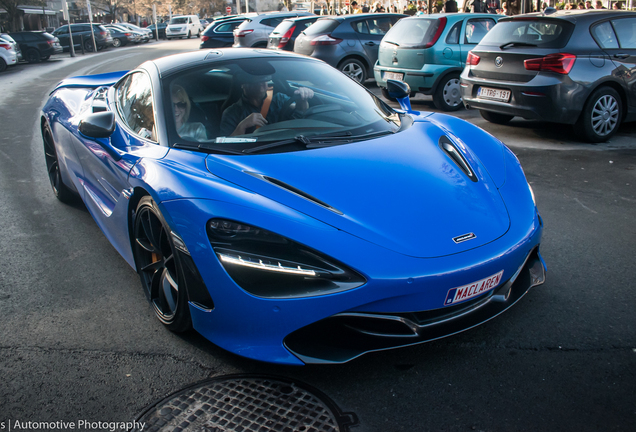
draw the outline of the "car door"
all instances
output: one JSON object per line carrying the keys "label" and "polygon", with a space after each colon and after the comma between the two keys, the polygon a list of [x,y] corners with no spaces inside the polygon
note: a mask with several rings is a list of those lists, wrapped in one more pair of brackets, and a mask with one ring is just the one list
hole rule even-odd
{"label": "car door", "polygon": [[104,233],[119,252],[126,258],[130,257],[130,246],[126,221],[128,213],[128,200],[132,194],[128,181],[129,172],[141,156],[139,150],[148,147],[157,147],[153,95],[150,77],[144,72],[135,72],[126,76],[117,84],[115,89],[117,128],[110,138],[97,140],[88,138],[78,134],[74,142],[83,171],[82,192],[86,206]]}
{"label": "car door", "polygon": [[610,56],[618,68],[618,73],[624,81],[628,92],[628,104],[633,109],[636,105],[636,18],[619,18],[611,21],[618,40],[618,48],[614,48],[609,51]]}
{"label": "car door", "polygon": [[488,31],[494,27],[497,22],[491,18],[473,18],[465,20],[465,25],[463,31],[461,48],[460,49],[461,53],[460,60],[462,69],[465,66],[468,52],[474,48],[481,41]]}
{"label": "car door", "polygon": [[60,45],[65,48],[70,47],[69,38],[69,31],[68,24],[57,29],[53,32],[53,35],[57,37],[59,39]]}
{"label": "car door", "polygon": [[371,17],[364,20],[352,22],[352,25],[368,59],[370,65],[374,65],[378,57],[379,44],[384,36],[395,22],[388,16],[380,16],[378,17]]}

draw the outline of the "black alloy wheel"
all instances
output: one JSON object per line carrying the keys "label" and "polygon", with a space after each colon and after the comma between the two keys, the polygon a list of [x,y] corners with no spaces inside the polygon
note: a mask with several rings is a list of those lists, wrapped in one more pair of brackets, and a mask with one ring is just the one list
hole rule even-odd
{"label": "black alloy wheel", "polygon": [[92,52],[94,49],[93,42],[91,38],[88,38],[88,39],[84,41],[84,47],[85,51],[90,52]]}
{"label": "black alloy wheel", "polygon": [[26,55],[26,59],[28,63],[39,63],[41,60],[41,56],[38,50],[32,48],[27,51]]}
{"label": "black alloy wheel", "polygon": [[512,115],[501,114],[499,113],[482,110],[479,111],[482,117],[486,120],[492,123],[504,125],[508,123],[514,116]]}
{"label": "black alloy wheel", "polygon": [[49,125],[45,124],[42,129],[43,140],[46,165],[49,178],[52,189],[57,199],[64,203],[68,204],[73,202],[77,199],[77,195],[69,188],[64,184],[55,145]]}
{"label": "black alloy wheel", "polygon": [[186,291],[184,286],[181,266],[175,252],[170,229],[157,205],[150,196],[146,196],[139,201],[134,217],[133,228],[135,261],[142,285],[153,307],[156,317],[169,329],[174,332],[183,332],[191,329],[191,321]]}
{"label": "black alloy wheel", "polygon": [[608,141],[618,131],[622,118],[622,101],[618,92],[614,89],[610,87],[600,87],[594,91],[588,99],[580,116],[575,126],[575,131],[582,140],[594,143],[598,143]]}

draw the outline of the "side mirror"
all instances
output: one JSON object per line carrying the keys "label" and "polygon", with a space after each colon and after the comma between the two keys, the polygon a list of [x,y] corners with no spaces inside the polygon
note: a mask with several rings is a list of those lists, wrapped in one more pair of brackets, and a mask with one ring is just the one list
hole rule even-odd
{"label": "side mirror", "polygon": [[411,92],[410,87],[407,83],[398,80],[388,79],[387,82],[387,90],[390,98],[395,98],[399,104],[401,108],[407,112],[411,112],[412,110],[409,97]]}
{"label": "side mirror", "polygon": [[79,122],[79,132],[83,135],[91,139],[108,138],[112,135],[116,127],[115,116],[113,112],[108,111],[104,112],[100,112],[89,115]]}

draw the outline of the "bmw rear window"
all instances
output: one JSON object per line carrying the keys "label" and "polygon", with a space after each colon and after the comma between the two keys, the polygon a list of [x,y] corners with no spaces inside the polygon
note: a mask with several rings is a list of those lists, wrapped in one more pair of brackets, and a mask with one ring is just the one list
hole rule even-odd
{"label": "bmw rear window", "polygon": [[420,48],[431,42],[441,22],[437,19],[402,19],[395,24],[384,37],[383,41],[395,44],[402,48]]}
{"label": "bmw rear window", "polygon": [[525,19],[520,19],[500,20],[496,26],[482,39],[480,45],[498,46],[503,49],[507,46],[512,47],[523,47],[562,48],[567,44],[575,26],[570,21],[550,19]]}
{"label": "bmw rear window", "polygon": [[329,33],[336,29],[339,26],[340,22],[336,20],[328,19],[320,19],[317,21],[303,32],[304,34],[309,36],[313,35],[317,35]]}

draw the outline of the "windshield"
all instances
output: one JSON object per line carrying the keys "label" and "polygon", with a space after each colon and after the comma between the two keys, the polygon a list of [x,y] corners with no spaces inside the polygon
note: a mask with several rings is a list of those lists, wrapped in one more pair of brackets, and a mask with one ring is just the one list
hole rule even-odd
{"label": "windshield", "polygon": [[205,143],[209,147],[245,152],[265,144],[288,140],[296,140],[307,149],[317,145],[315,141],[327,137],[341,138],[352,143],[358,137],[397,132],[402,124],[399,115],[377,97],[335,69],[325,64],[301,59],[269,59],[255,58],[226,62],[165,78],[163,86],[167,112],[171,114],[170,143]]}
{"label": "windshield", "polygon": [[482,39],[480,46],[491,45],[502,47],[503,48],[520,46],[550,48],[563,48],[567,43],[571,35],[574,28],[573,24],[564,20],[534,19],[530,20],[526,19],[513,19],[511,20],[499,21],[497,25]]}
{"label": "windshield", "polygon": [[188,18],[186,17],[180,17],[176,18],[172,18],[170,21],[170,24],[187,24],[188,20]]}

